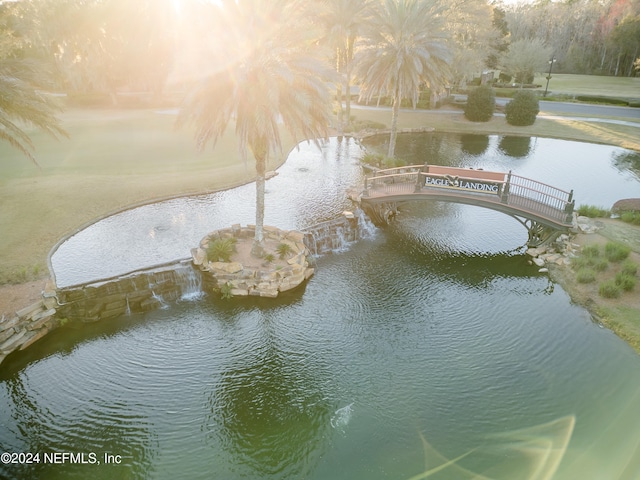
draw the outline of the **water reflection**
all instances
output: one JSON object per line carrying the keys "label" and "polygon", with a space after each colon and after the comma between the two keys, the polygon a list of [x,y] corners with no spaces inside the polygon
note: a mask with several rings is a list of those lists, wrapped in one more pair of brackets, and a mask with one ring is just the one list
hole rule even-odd
{"label": "water reflection", "polygon": [[[61,371],[50,373],[58,379],[39,392],[25,383],[25,375],[16,375],[4,383],[13,407],[11,422],[3,419],[3,426],[11,431],[15,428],[14,438],[21,438],[19,443],[7,444],[0,440],[0,452],[40,452],[40,462],[14,464],[0,464],[0,478],[87,479],[142,478],[153,471],[153,463],[157,453],[158,443],[151,422],[139,413],[136,405],[122,398],[114,402],[75,390],[76,386],[67,385],[60,378]],[[57,461],[46,461],[44,456],[56,453],[71,454],[75,457]],[[107,460],[106,454],[115,462],[106,469],[96,468]]]}
{"label": "water reflection", "polygon": [[489,135],[469,134],[462,134],[460,138],[461,144],[461,148],[462,152],[472,155],[481,155],[485,153],[489,146]]}
{"label": "water reflection", "polygon": [[522,158],[529,155],[531,151],[531,137],[525,136],[502,136],[500,139],[498,148],[505,154],[511,157],[518,158]]}
{"label": "water reflection", "polygon": [[615,168],[622,172],[630,172],[634,175],[637,180],[640,180],[640,152],[624,151],[619,152],[613,152],[613,164]]}
{"label": "water reflection", "polygon": [[203,430],[216,432],[215,443],[219,443],[231,456],[235,465],[248,467],[248,476],[252,478],[307,478],[326,450],[331,433],[331,414],[335,409],[321,393],[321,384],[304,353],[284,350],[278,343],[278,334],[273,331],[270,321],[266,317],[255,342],[246,346],[247,351],[242,358],[225,368],[215,385],[208,403],[209,410]]}

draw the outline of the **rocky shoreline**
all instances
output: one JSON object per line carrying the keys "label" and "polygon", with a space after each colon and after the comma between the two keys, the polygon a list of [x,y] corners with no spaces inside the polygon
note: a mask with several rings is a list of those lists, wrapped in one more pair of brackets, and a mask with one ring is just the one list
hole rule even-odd
{"label": "rocky shoreline", "polygon": [[[623,294],[619,298],[609,299],[599,295],[597,282],[584,284],[577,281],[576,274],[571,265],[572,259],[577,258],[585,246],[592,245],[604,246],[608,242],[612,241],[624,244],[631,247],[630,260],[640,266],[640,227],[628,224],[616,219],[592,219],[585,217],[578,217],[577,225],[570,234],[563,234],[551,245],[534,249],[528,249],[527,253],[531,258],[530,263],[538,268],[540,272],[548,272],[551,279],[562,287],[574,303],[586,309],[590,314],[593,320],[601,326],[611,330],[640,354],[640,296],[637,292],[638,286],[634,291]],[[614,267],[600,275],[601,280],[614,278],[616,271]]]}

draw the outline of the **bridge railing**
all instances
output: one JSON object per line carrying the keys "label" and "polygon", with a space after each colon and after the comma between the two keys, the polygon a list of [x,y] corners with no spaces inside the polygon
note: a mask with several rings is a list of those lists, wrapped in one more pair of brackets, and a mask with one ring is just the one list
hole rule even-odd
{"label": "bridge railing", "polygon": [[406,165],[408,166],[394,167],[386,169],[380,169],[375,171],[374,177],[391,175],[398,174],[410,173],[422,171],[425,165]]}
{"label": "bridge railing", "polygon": [[573,191],[569,192],[562,190],[544,183],[509,173],[507,183],[509,196],[507,200],[508,204],[515,205],[535,211],[541,211],[547,215],[558,219],[565,223],[570,223],[575,203],[573,196]]}
{"label": "bridge railing", "polygon": [[[406,192],[408,188],[414,188],[420,174],[420,170],[417,170],[406,173],[393,173],[380,175],[381,172],[377,172],[375,177],[365,177],[365,191],[372,189],[380,190],[390,194],[402,192]],[[391,170],[399,170],[397,169],[388,169]]]}
{"label": "bridge railing", "polygon": [[[425,187],[427,177],[443,180],[442,185],[428,184],[429,189],[452,189],[459,190],[461,195],[493,195],[499,197],[501,203],[538,213],[548,218],[567,224],[571,223],[575,202],[573,198],[573,191],[568,192],[544,183],[509,173],[494,172],[448,167],[439,167],[412,165],[413,166],[397,167],[378,171],[372,176],[366,176],[363,196],[368,196],[371,190],[388,194],[408,193],[412,187],[417,194]],[[462,180],[476,181],[471,188],[456,188]],[[492,188],[481,188],[483,182]]]}

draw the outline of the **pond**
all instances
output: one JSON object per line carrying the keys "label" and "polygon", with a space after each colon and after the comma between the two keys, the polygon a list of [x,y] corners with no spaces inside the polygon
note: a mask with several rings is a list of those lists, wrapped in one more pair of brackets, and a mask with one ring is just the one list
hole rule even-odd
{"label": "pond", "polygon": [[[403,208],[396,223],[338,253],[319,258],[316,274],[305,287],[275,299],[223,300],[209,296],[143,315],[60,329],[25,353],[11,357],[0,373],[0,451],[85,453],[87,463],[0,465],[0,477],[21,478],[149,478],[472,479],[477,473],[493,479],[637,478],[640,473],[640,358],[622,341],[598,324],[560,288],[529,264],[523,250],[527,232],[516,220],[494,211],[469,206],[440,203],[414,203]],[[544,139],[517,140],[517,153],[499,136],[464,138],[454,135],[401,136],[397,152],[413,161],[509,171],[574,191],[577,202],[607,206],[622,197],[640,196],[636,154],[616,148]],[[102,221],[68,241],[86,250],[79,267],[55,260],[56,276],[70,283],[131,270],[144,262],[158,263],[186,256],[205,230],[253,221],[252,185],[213,195],[166,202],[167,212],[158,204]],[[362,175],[356,161],[362,151],[355,143],[333,139],[320,150],[303,144],[268,183],[266,223],[283,228],[302,228],[351,208],[345,193]],[[94,256],[91,242],[108,235],[115,245],[104,261]],[[77,273],[96,264],[90,274]]]}

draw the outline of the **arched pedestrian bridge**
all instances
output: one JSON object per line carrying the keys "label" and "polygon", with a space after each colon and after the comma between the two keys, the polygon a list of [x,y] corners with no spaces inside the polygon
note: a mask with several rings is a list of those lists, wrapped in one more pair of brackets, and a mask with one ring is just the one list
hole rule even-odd
{"label": "arched pedestrian bridge", "polygon": [[560,233],[572,227],[575,202],[573,194],[543,183],[507,172],[495,172],[480,170],[429,165],[425,164],[376,171],[373,175],[366,176],[364,190],[360,199],[362,207],[376,225],[388,224],[397,213],[397,203],[419,200],[430,200],[470,204],[499,211],[512,216],[528,229],[529,236],[527,244],[533,248],[553,239]]}

